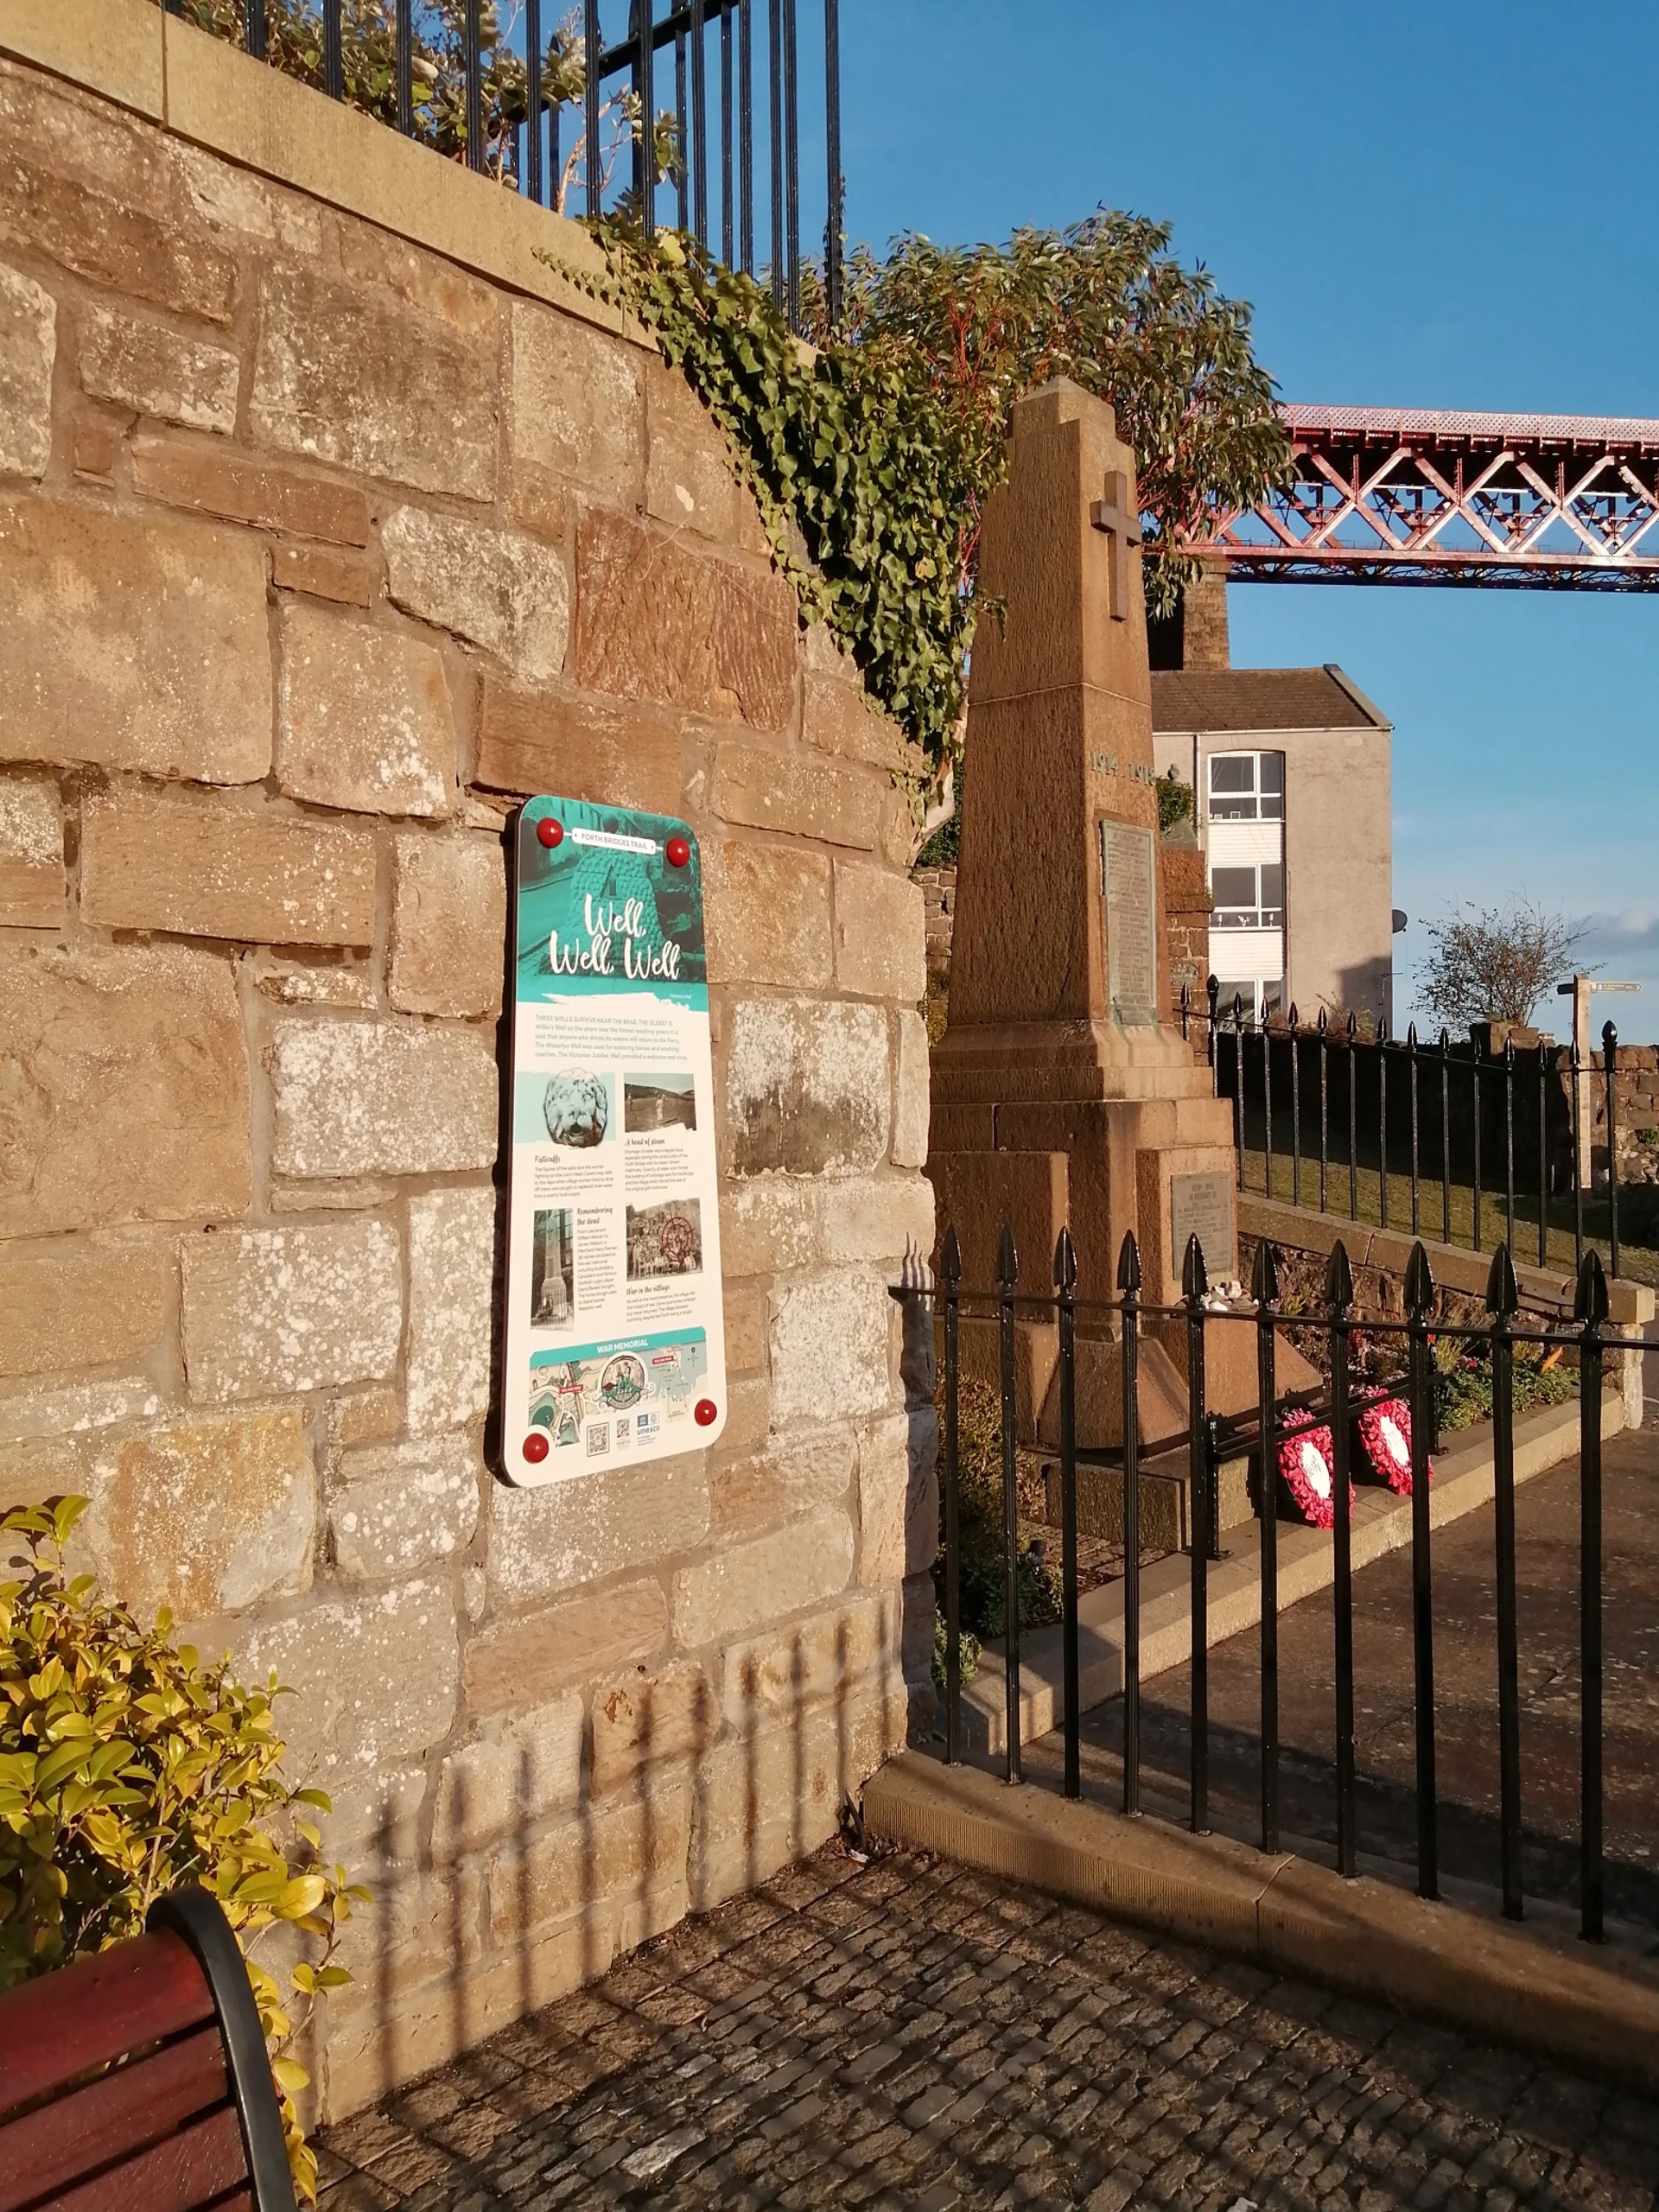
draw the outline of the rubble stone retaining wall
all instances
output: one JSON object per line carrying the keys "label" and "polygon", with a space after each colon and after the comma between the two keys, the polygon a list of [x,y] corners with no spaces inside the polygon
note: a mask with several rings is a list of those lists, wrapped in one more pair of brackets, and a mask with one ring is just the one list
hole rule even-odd
{"label": "rubble stone retaining wall", "polygon": [[[1172,1019],[1179,1020],[1183,988],[1188,993],[1189,1016],[1208,1014],[1206,987],[1210,971],[1209,936],[1213,899],[1208,886],[1205,856],[1195,842],[1172,842],[1166,836],[1160,847],[1162,915],[1168,946]],[[1205,1020],[1191,1020],[1191,1033],[1201,1050],[1207,1049]],[[1176,827],[1191,834],[1189,823]]]}
{"label": "rubble stone retaining wall", "polygon": [[929,976],[948,983],[952,931],[956,902],[957,868],[953,865],[917,868],[913,875],[924,895],[926,960]]}
{"label": "rubble stone retaining wall", "polygon": [[[314,2051],[321,2111],[338,2116],[601,1969],[617,1951],[753,1883],[833,1832],[841,1803],[905,1738],[911,1698],[931,1699],[931,1408],[906,1411],[893,1281],[908,1239],[931,1247],[923,917],[893,731],[822,632],[806,634],[718,434],[649,344],[534,258],[538,244],[592,262],[585,235],[135,0],[0,0],[0,1503],[76,1491],[92,1499],[82,1548],[108,1589],[142,1611],[169,1605],[202,1647],[282,1679],[292,1767],[334,1795],[325,1845],[372,1885]],[[522,1492],[486,1471],[500,1236],[505,825],[516,796],[543,790],[684,814],[703,839],[721,1149],[731,1420],[716,1449]]]}

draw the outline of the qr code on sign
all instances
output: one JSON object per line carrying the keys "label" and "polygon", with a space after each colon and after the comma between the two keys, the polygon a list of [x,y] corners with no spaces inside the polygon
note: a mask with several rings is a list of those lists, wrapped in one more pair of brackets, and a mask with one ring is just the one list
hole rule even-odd
{"label": "qr code on sign", "polygon": [[601,1456],[607,1453],[610,1446],[610,1424],[607,1421],[590,1423],[586,1433],[587,1452],[588,1457]]}

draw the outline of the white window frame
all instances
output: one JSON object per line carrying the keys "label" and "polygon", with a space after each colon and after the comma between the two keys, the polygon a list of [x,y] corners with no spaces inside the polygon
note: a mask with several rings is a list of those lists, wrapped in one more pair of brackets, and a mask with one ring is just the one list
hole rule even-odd
{"label": "white window frame", "polygon": [[[1284,929],[1283,880],[1283,861],[1258,862],[1229,861],[1220,864],[1224,869],[1251,874],[1255,888],[1251,903],[1245,906],[1221,902],[1215,888],[1216,865],[1212,863],[1210,869],[1211,896],[1217,900],[1209,925],[1213,929],[1235,930]],[[1275,906],[1264,905],[1262,894],[1262,878],[1264,868],[1275,868],[1281,874],[1280,903]]]}
{"label": "white window frame", "polygon": [[1243,1018],[1246,1027],[1254,1027],[1259,1020],[1264,1001],[1269,1013],[1282,1011],[1285,1004],[1285,979],[1282,974],[1265,978],[1248,978],[1223,982],[1217,995],[1217,1020],[1224,1023],[1231,1022],[1236,997],[1243,1000]]}
{"label": "white window frame", "polygon": [[[1231,749],[1209,753],[1205,774],[1205,810],[1207,821],[1227,823],[1261,821],[1282,823],[1284,816],[1285,756],[1280,749]],[[1217,763],[1242,761],[1251,763],[1249,791],[1217,793],[1214,782]],[[1269,760],[1278,763],[1277,791],[1264,789],[1262,762]],[[1226,803],[1227,811],[1219,814],[1215,810],[1217,797]],[[1265,803],[1272,810],[1263,810]]]}

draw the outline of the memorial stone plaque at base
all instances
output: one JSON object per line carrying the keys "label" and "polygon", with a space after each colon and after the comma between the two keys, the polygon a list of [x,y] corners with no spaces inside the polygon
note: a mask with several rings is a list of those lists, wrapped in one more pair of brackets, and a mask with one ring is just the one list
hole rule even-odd
{"label": "memorial stone plaque at base", "polygon": [[1191,1236],[1198,1236],[1209,1277],[1212,1281],[1237,1275],[1232,1179],[1222,1171],[1172,1175],[1170,1188],[1171,1251],[1184,1255]]}
{"label": "memorial stone plaque at base", "polygon": [[[972,660],[948,1027],[933,1057],[930,1160],[940,1227],[957,1226],[969,1286],[990,1285],[1002,1221],[1014,1226],[1022,1293],[1050,1294],[1055,1238],[1068,1221],[1078,1249],[1080,1298],[1112,1299],[1123,1234],[1136,1232],[1148,1305],[1179,1298],[1184,1224],[1199,1230],[1212,1280],[1236,1271],[1235,1165],[1230,1105],[1216,1098],[1209,1070],[1159,1012],[1170,1002],[1134,457],[1117,435],[1109,404],[1060,379],[1015,406],[1007,477],[986,505],[981,543],[981,600],[1001,611],[979,626]],[[1087,1446],[1122,1441],[1110,1325],[1084,1319],[1079,1327],[1078,1441]],[[1057,1333],[1052,1322],[1021,1321],[1016,1364],[1022,1422],[1046,1434],[1055,1419]],[[1143,1353],[1143,1430],[1185,1417],[1178,1323],[1150,1322]],[[995,1325],[963,1322],[967,1371],[996,1376]],[[1236,1388],[1254,1391],[1254,1363]]]}

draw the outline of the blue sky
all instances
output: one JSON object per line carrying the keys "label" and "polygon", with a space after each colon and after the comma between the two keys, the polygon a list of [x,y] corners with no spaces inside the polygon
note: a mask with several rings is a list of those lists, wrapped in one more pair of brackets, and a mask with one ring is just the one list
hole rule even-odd
{"label": "blue sky", "polygon": [[[1255,306],[1257,352],[1288,399],[1659,417],[1659,182],[1646,90],[1659,79],[1659,10],[1640,0],[1345,5],[1202,0],[1130,8],[1101,0],[842,0],[848,233],[878,242],[903,227],[951,240],[1004,237],[1020,222],[1062,226],[1103,201],[1173,222],[1174,251]],[[1396,946],[1396,1018],[1411,1012],[1410,974],[1425,945],[1421,923],[1453,900],[1497,902],[1513,892],[1598,922],[1586,956],[1610,976],[1642,978],[1643,997],[1608,1002],[1627,1038],[1659,1036],[1659,597],[1258,585],[1230,591],[1234,661],[1247,665],[1339,662],[1394,720],[1394,899],[1413,918]],[[822,202],[803,210],[807,236],[822,222]]]}

